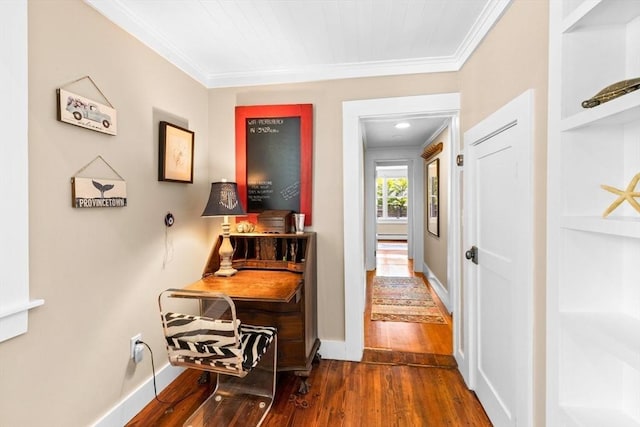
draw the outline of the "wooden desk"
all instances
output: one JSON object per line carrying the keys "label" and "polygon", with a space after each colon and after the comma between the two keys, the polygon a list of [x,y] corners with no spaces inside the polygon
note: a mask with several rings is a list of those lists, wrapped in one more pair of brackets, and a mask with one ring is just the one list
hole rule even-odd
{"label": "wooden desk", "polygon": [[[302,377],[308,377],[320,345],[317,333],[316,308],[316,252],[315,233],[307,233],[300,234],[271,234],[251,233],[231,235],[232,244],[235,249],[232,262],[238,273],[229,277],[219,277],[212,275],[219,267],[219,249],[222,239],[221,235],[214,245],[204,270],[202,279],[187,286],[186,289],[214,291],[224,293],[234,300],[237,316],[243,323],[264,326],[275,326],[278,331],[278,371],[291,371]],[[304,393],[308,388],[308,383],[304,379],[300,389]]]}
{"label": "wooden desk", "polygon": [[236,301],[277,302],[288,303],[300,291],[304,282],[302,274],[285,271],[251,270],[240,270],[234,276],[228,277],[208,276],[184,288],[189,290],[210,291],[224,293]]}

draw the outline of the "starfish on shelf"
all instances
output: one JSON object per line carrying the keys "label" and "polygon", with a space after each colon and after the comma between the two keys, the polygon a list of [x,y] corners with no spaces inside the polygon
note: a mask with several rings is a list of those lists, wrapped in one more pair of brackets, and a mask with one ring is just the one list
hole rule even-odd
{"label": "starfish on shelf", "polygon": [[640,213],[640,205],[635,198],[640,197],[640,192],[634,192],[635,188],[640,180],[640,172],[634,176],[625,190],[621,190],[607,185],[600,185],[605,190],[618,195],[619,197],[607,208],[603,214],[603,218],[607,217],[611,213],[617,208],[626,200],[634,209]]}

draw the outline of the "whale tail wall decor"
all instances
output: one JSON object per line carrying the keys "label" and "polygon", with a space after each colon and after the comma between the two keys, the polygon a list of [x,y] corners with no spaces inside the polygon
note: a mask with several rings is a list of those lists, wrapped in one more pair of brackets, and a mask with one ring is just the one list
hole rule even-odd
{"label": "whale tail wall decor", "polygon": [[95,188],[99,190],[101,194],[101,198],[104,198],[104,193],[114,188],[114,184],[104,184],[104,185],[94,180],[92,180],[92,182]]}

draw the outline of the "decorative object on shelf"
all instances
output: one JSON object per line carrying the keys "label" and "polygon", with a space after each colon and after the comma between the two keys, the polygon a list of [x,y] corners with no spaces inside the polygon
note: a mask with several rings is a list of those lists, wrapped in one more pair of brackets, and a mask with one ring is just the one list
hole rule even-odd
{"label": "decorative object on shelf", "polygon": [[252,223],[248,221],[242,221],[236,224],[236,231],[239,233],[250,233],[254,231],[255,229],[255,224]]}
{"label": "decorative object on shelf", "polygon": [[303,214],[297,213],[293,215],[294,217],[294,225],[296,234],[303,234],[304,230],[305,214]]}
{"label": "decorative object on shelf", "polygon": [[619,197],[607,208],[603,214],[603,218],[607,217],[611,213],[625,201],[626,201],[640,214],[640,204],[634,198],[640,198],[640,192],[634,191],[640,179],[640,172],[634,176],[625,190],[621,190],[607,185],[601,185],[601,188],[605,190],[618,195]]}
{"label": "decorative object on shelf", "polygon": [[[82,168],[71,178],[72,196],[72,206],[76,208],[115,207],[124,207],[127,205],[126,186],[126,181],[100,156],[98,156]],[[79,176],[84,173],[89,174],[91,168],[93,171],[89,177]],[[108,173],[114,176],[110,178],[104,177]],[[102,177],[97,178],[98,174]]]}
{"label": "decorative object on shelf", "polygon": [[426,147],[425,147],[421,156],[425,161],[428,161],[429,159],[443,151],[443,142],[437,142],[439,143],[434,143],[430,144]]}
{"label": "decorative object on shelf", "polygon": [[234,250],[231,244],[229,237],[230,231],[229,216],[241,216],[246,214],[240,202],[237,189],[237,184],[234,182],[227,182],[223,180],[222,182],[212,182],[209,198],[206,206],[202,214],[203,217],[210,217],[223,216],[222,231],[223,229],[223,239],[219,250],[220,260],[220,269],[213,274],[216,276],[233,276],[237,271],[232,266],[232,258]]}
{"label": "decorative object on shelf", "polygon": [[75,93],[66,90],[61,87],[56,90],[57,98],[57,120],[63,122],[93,130],[111,135],[117,135],[117,113],[113,106],[91,78],[87,75],[69,83],[64,86],[69,86],[84,80],[88,80],[109,105],[105,105]]}
{"label": "decorative object on shelf", "polygon": [[163,181],[187,183],[193,183],[194,136],[194,132],[184,128],[169,123],[165,121],[159,121],[159,164],[158,181]]}
{"label": "decorative object on shelf", "polygon": [[427,193],[428,201],[427,224],[427,230],[432,234],[439,237],[439,159],[436,158],[429,163],[427,167]]}
{"label": "decorative object on shelf", "polygon": [[603,89],[591,98],[582,102],[582,108],[592,108],[606,102],[639,89],[640,89],[640,78],[633,78],[635,79],[624,80],[608,86]]}
{"label": "decorative object on shelf", "polygon": [[287,210],[266,210],[258,215],[258,231],[265,233],[276,233],[283,234],[289,232],[292,223],[291,220],[291,211]]}

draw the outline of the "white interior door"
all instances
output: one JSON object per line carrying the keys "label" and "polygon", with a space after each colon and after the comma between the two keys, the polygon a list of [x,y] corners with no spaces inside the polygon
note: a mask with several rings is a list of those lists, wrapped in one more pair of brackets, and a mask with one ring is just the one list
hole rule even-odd
{"label": "white interior door", "polygon": [[465,279],[472,353],[469,372],[471,385],[495,427],[531,425],[532,385],[532,268],[532,240],[531,131],[531,92],[527,92],[465,133],[465,245],[467,261]]}

